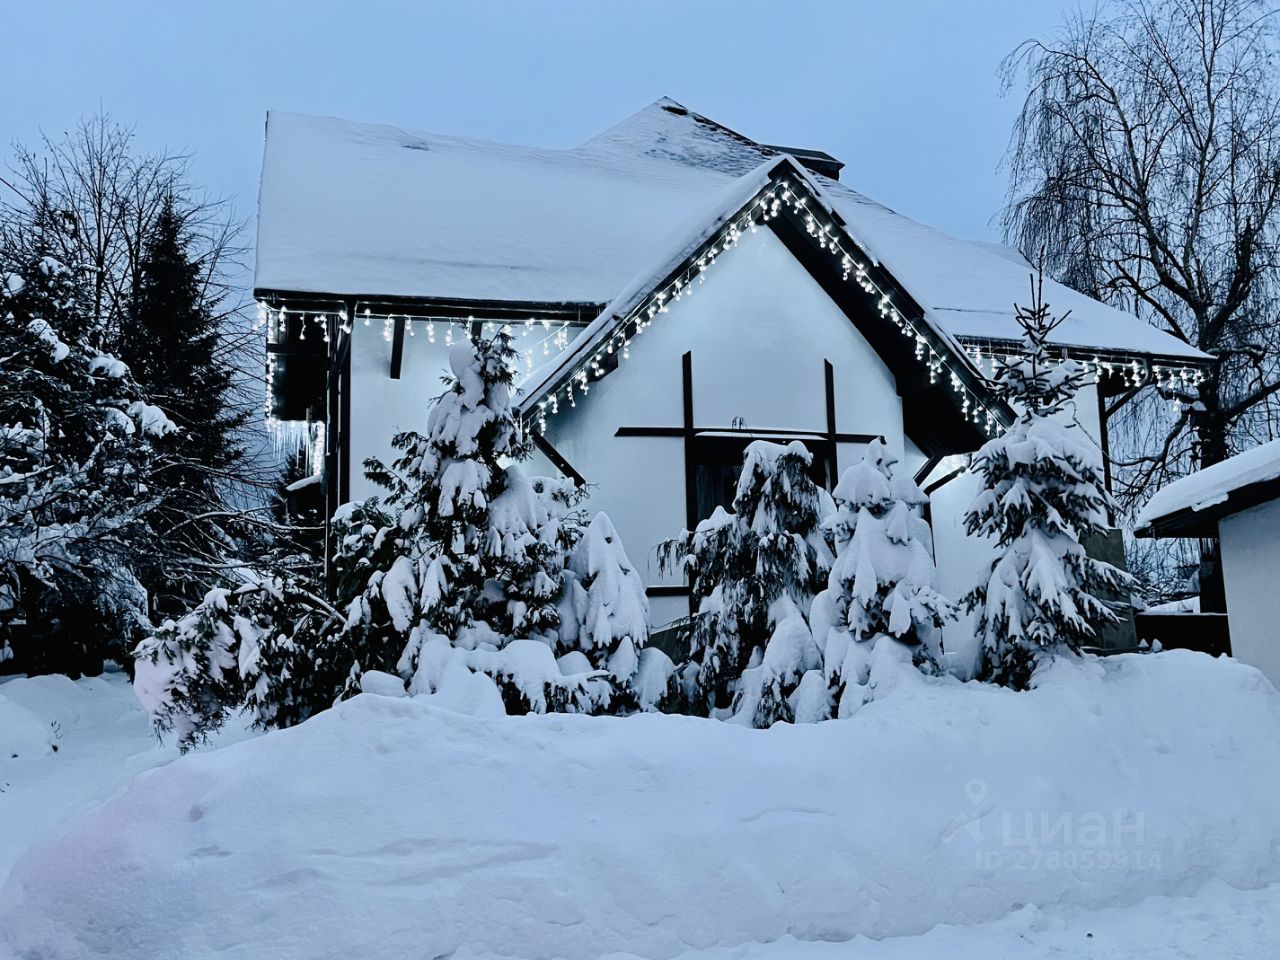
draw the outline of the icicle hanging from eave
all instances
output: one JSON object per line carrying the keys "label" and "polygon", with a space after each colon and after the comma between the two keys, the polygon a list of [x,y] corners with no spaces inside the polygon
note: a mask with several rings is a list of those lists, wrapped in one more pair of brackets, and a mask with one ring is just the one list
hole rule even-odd
{"label": "icicle hanging from eave", "polygon": [[325,423],[300,420],[280,420],[268,417],[267,426],[273,442],[273,450],[276,457],[282,459],[300,454],[304,455],[307,468],[313,476],[319,476],[323,470],[325,441]]}

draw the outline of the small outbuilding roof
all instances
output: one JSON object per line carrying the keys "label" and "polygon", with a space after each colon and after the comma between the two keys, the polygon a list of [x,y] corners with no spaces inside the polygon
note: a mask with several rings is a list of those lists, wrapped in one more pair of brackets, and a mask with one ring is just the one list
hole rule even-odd
{"label": "small outbuilding roof", "polygon": [[1217,535],[1217,521],[1223,517],[1280,497],[1280,439],[1256,447],[1176,481],[1156,492],[1137,517],[1135,533],[1139,536],[1156,537],[1211,537]]}
{"label": "small outbuilding roof", "polygon": [[[660,252],[675,225],[783,151],[751,140],[663,98],[577,148],[552,150],[408,131],[402,128],[272,111],[268,117],[259,209],[255,288],[261,294],[307,294],[357,298],[389,297],[603,305],[614,301]],[[843,219],[848,233],[899,283],[939,329],[956,338],[1017,341],[1012,304],[1027,299],[1029,265],[992,245],[963,241],[907,218],[829,178],[815,173],[810,179],[824,202]],[[1072,312],[1054,335],[1058,345],[1196,364],[1211,358],[1175,337],[1064,286],[1046,280],[1045,297],[1055,311]]]}

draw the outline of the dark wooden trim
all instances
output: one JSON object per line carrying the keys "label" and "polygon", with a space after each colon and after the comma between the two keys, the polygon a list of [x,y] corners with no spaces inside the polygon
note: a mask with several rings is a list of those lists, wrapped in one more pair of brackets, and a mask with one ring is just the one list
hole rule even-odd
{"label": "dark wooden trim", "polygon": [[836,413],[836,403],[834,381],[834,368],[830,360],[824,359],[824,380],[827,438],[831,443],[828,468],[828,480],[833,490],[838,480],[838,439]]}
{"label": "dark wooden trim", "polygon": [[390,377],[397,380],[401,378],[404,347],[405,329],[405,317],[396,315],[393,322],[393,335],[390,362]]}
{"label": "dark wooden trim", "polygon": [[[882,318],[866,293],[844,280],[841,272],[832,262],[824,242],[814,236],[803,218],[788,208],[765,223],[839,306],[895,374],[900,387],[911,385],[910,378],[919,365],[914,356],[915,342],[906,340],[890,320]],[[985,378],[977,372],[954,340],[932,326],[921,306],[888,271],[869,256],[872,278],[891,296],[936,353],[953,359],[954,372],[965,386],[988,405],[1002,423],[1012,422],[1014,414],[1005,402],[993,394]],[[943,414],[931,436],[916,441],[924,449],[938,446],[937,437],[950,437],[948,453],[975,449],[988,438],[981,428],[962,416],[949,383],[941,383],[921,394],[926,415]],[[666,275],[655,278],[649,286],[650,293],[636,301],[641,307],[656,290],[664,289],[711,246],[721,242],[725,225],[757,198],[750,198]],[[561,386],[589,348],[585,342],[570,349],[560,363],[556,377],[544,384],[538,394],[523,397],[519,409],[526,414],[538,398]],[[819,201],[806,184],[797,180],[794,160],[775,164],[769,175],[773,182],[785,182],[788,188]],[[831,210],[825,212],[843,229],[844,221]]]}
{"label": "dark wooden trim", "polygon": [[[283,305],[291,311],[312,312],[333,311],[348,303],[375,309],[380,313],[402,312],[427,316],[465,320],[473,317],[485,320],[557,319],[580,324],[590,323],[604,307],[603,303],[568,301],[510,301],[387,295],[375,293],[357,294],[343,294],[262,288],[255,288],[254,297],[276,307]],[[353,307],[348,307],[349,321],[358,323],[360,319]]]}
{"label": "dark wooden trim", "polygon": [[266,353],[280,357],[320,357],[325,356],[325,347],[322,341],[317,345],[314,341],[279,343],[267,341],[266,346]]}
{"label": "dark wooden trim", "polygon": [[922,484],[941,461],[943,458],[943,454],[935,454],[928,457],[923,465],[914,475],[913,479],[917,485]]}
{"label": "dark wooden trim", "polygon": [[692,357],[691,352],[685,352],[682,357],[682,399],[684,450],[686,530],[694,530],[697,522],[696,511],[696,477],[693,459],[692,443],[694,434],[694,414]]}
{"label": "dark wooden trim", "polygon": [[924,489],[925,495],[930,495],[935,491],[967,471],[968,466],[961,466],[945,475],[935,482]]}
{"label": "dark wooden trim", "polygon": [[1109,406],[1105,404],[1105,397],[1113,394],[1106,393],[1103,388],[1103,383],[1099,382],[1096,386],[1099,397],[1100,408],[1104,417],[1108,419],[1116,413],[1138,393],[1146,384],[1130,388],[1122,393],[1116,401]]}
{"label": "dark wooden trim", "polygon": [[[1050,343],[1049,347],[1061,357],[1091,362],[1097,359],[1115,364],[1129,365],[1136,359],[1148,366],[1155,365],[1202,370],[1208,369],[1218,364],[1217,357],[1195,358],[1114,349]],[[1020,353],[1024,346],[1020,339],[993,338],[957,335],[956,339],[965,347],[977,347],[985,352]]]}
{"label": "dark wooden trim", "polygon": [[[334,588],[334,549],[331,520],[339,504],[339,452],[341,421],[339,385],[339,361],[337,345],[331,334],[324,389],[325,429],[325,442],[323,476],[325,495],[324,568],[326,589],[331,596]],[[336,324],[336,320],[331,319],[329,323]]]}
{"label": "dark wooden trim", "polygon": [[1245,485],[1229,492],[1225,500],[1206,506],[1198,510],[1190,507],[1181,509],[1155,519],[1145,526],[1134,531],[1135,536],[1145,538],[1169,538],[1192,537],[1210,539],[1218,537],[1218,521],[1225,517],[1280,498],[1280,477]]}
{"label": "dark wooden trim", "polygon": [[[694,411],[692,355],[688,350],[682,357],[683,461],[684,462],[686,530],[691,531],[695,530],[697,522],[696,509],[697,495],[696,474],[693,453],[694,429]],[[688,615],[693,616],[696,611],[690,583],[688,598]]]}
{"label": "dark wooden trim", "polygon": [[[904,426],[908,436],[926,453],[950,453],[975,450],[988,438],[982,427],[962,415],[960,404],[945,374],[934,383],[915,355],[915,340],[904,336],[894,323],[881,316],[873,299],[857,286],[848,282],[803,223],[784,213],[767,222],[769,227],[845,315],[893,374],[899,395],[903,398]],[[871,265],[868,270],[873,280],[895,300],[898,310],[914,324],[934,352],[951,360],[951,366],[964,386],[984,401],[1003,424],[1014,418],[1009,406],[993,394],[987,381],[975,371],[956,343],[937,331],[925,318],[924,311],[882,266]]]}
{"label": "dark wooden trim", "polygon": [[824,359],[825,412],[828,437],[833,439],[836,435],[836,412],[834,386],[834,368],[829,360]]}
{"label": "dark wooden trim", "polygon": [[561,473],[572,480],[577,487],[584,487],[587,481],[559,452],[541,433],[535,430],[530,430],[529,434],[533,443]]}
{"label": "dark wooden trim", "polygon": [[[351,446],[352,336],[350,332],[343,332],[339,323],[336,330],[341,358],[341,375],[340,384],[341,398],[339,414],[340,423],[339,440],[340,444],[339,459],[339,503],[345,503],[350,500]],[[352,310],[352,305],[348,303],[348,311]]]}
{"label": "dark wooden trim", "polygon": [[[883,440],[883,435],[842,433],[826,436],[821,431],[784,429],[701,426],[691,428],[694,436],[710,433],[729,434],[758,437],[764,439],[775,437],[819,437],[838,443],[868,443],[877,439]],[[664,427],[622,426],[615,431],[615,437],[684,437],[687,431],[686,427]]]}
{"label": "dark wooden trim", "polygon": [[642,427],[624,426],[618,428],[615,433],[615,437],[668,437],[677,438],[684,437],[686,432],[685,427]]}
{"label": "dark wooden trim", "polygon": [[690,589],[688,585],[682,584],[677,585],[659,585],[647,586],[645,589],[646,595],[650,597],[687,597],[690,593]]}

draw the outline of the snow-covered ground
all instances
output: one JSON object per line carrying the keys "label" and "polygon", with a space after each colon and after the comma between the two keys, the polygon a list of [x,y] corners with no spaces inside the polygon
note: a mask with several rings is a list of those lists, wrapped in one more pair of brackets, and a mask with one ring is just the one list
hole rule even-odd
{"label": "snow-covered ground", "polygon": [[[73,682],[64,676],[0,679],[0,885],[21,852],[48,839],[67,819],[102,803],[140,772],[176,758],[178,750],[160,744],[124,673],[110,673]],[[247,736],[242,728],[231,726],[218,736],[217,743],[229,743]]]}
{"label": "snow-covered ground", "polygon": [[410,699],[362,695],[297,727],[175,759],[156,745],[121,678],[15,680],[0,685],[0,878],[16,856],[0,897],[0,956],[127,958],[682,957],[686,960],[826,960],[837,957],[1270,957],[1280,951],[1280,695],[1258,672],[1234,662],[1176,651],[1058,665],[1032,693],[911,677],[848,720],[759,731],[690,717],[471,718]]}

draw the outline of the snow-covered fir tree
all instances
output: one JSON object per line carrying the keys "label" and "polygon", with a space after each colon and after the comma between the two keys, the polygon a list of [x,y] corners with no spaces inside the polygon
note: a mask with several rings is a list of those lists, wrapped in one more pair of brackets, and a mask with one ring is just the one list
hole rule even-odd
{"label": "snow-covered fir tree", "polygon": [[872,696],[870,674],[873,650],[883,637],[910,649],[908,659],[926,673],[936,673],[940,627],[957,614],[955,605],[938,593],[929,526],[916,511],[929,500],[910,476],[895,474],[896,460],[879,438],[870,443],[862,461],[846,469],[832,494],[838,510],[826,523],[836,545],[837,555],[831,568],[827,589],[814,600],[812,619],[814,633],[823,649],[824,676],[805,677],[804,708],[797,706],[798,719],[813,720],[832,714],[848,717]]}
{"label": "snow-covered fir tree", "polygon": [[1033,286],[1031,307],[1016,309],[1016,318],[1024,332],[1022,354],[999,366],[995,383],[1019,414],[1003,435],[986,443],[973,458],[972,468],[982,486],[965,517],[967,531],[996,539],[996,556],[987,575],[964,600],[968,609],[977,612],[976,629],[982,644],[980,676],[1020,689],[1027,688],[1039,659],[1053,650],[1075,650],[1096,636],[1096,627],[1119,619],[1104,594],[1121,595],[1131,587],[1131,576],[1114,566],[1088,556],[1082,541],[1107,532],[1113,503],[1104,486],[1100,451],[1076,424],[1065,421],[1064,409],[1084,382],[1084,373],[1076,362],[1051,358],[1045,342],[1063,317],[1052,317],[1039,286]]}
{"label": "snow-covered fir tree", "polygon": [[653,709],[666,698],[674,666],[664,652],[646,646],[649,632],[648,602],[643,581],[630,561],[621,540],[609,517],[601,512],[594,517],[570,555],[561,602],[560,645],[562,666],[569,666],[569,673],[583,673],[593,670],[606,672],[613,685],[613,701],[608,705],[611,713]]}
{"label": "snow-covered fir tree", "polygon": [[174,733],[181,750],[187,750],[220,728],[235,710],[244,709],[255,726],[263,729],[293,725],[357,690],[356,653],[347,646],[339,613],[297,578],[286,574],[244,584],[235,589],[214,588],[193,610],[177,620],[169,620],[136,648],[134,689],[159,730]]}
{"label": "snow-covered fir tree", "polygon": [[608,518],[599,516],[579,549],[582,530],[574,508],[582,496],[568,481],[525,476],[514,461],[528,454],[509,402],[514,355],[507,332],[488,339],[457,344],[451,352],[453,382],[431,410],[425,434],[405,433],[394,440],[404,454],[392,467],[368,461],[368,474],[388,490],[386,498],[345,505],[333,516],[333,605],[285,564],[238,585],[212,591],[194,611],[156,631],[136,649],[138,692],[161,730],[175,730],[184,748],[207,737],[235,709],[245,708],[260,727],[290,725],[364,688],[366,678],[383,694],[392,687],[474,713],[569,712],[625,712],[656,707],[673,668],[665,654],[647,648],[647,607],[642,587]]}
{"label": "snow-covered fir tree", "polygon": [[450,350],[452,384],[431,410],[425,434],[405,433],[394,440],[404,454],[390,469],[375,460],[366,464],[369,477],[390,490],[383,504],[392,522],[373,537],[373,548],[386,556],[373,564],[364,592],[349,605],[348,628],[354,634],[393,636],[403,641],[403,653],[395,665],[414,693],[437,693],[459,663],[494,680],[508,712],[595,709],[608,690],[608,682],[594,674],[562,676],[554,654],[560,617],[557,605],[566,558],[581,532],[572,512],[581,495],[568,481],[525,477],[517,462],[528,456],[528,446],[511,409],[511,390],[517,356],[508,332],[501,330],[488,339],[464,340]]}
{"label": "snow-covered fir tree", "polygon": [[148,520],[152,547],[139,557],[138,576],[148,592],[151,615],[156,621],[181,613],[202,597],[211,585],[210,570],[237,556],[250,556],[264,546],[253,536],[261,527],[260,519],[235,509],[227,489],[248,474],[238,433],[249,417],[249,405],[238,398],[234,375],[222,353],[224,317],[220,315],[219,296],[208,284],[209,263],[195,251],[183,216],[192,216],[167,194],[148,230],[118,337],[119,355],[153,404],[160,405],[180,429],[167,449],[164,466],[153,476],[153,489],[163,496]]}
{"label": "snow-covered fir tree", "polygon": [[133,573],[148,515],[159,501],[151,485],[157,444],[177,429],[160,408],[143,401],[126,365],[101,349],[102,334],[89,319],[90,281],[49,254],[37,231],[18,263],[9,247],[0,266],[0,446],[0,659],[16,654],[27,672],[100,672],[105,657],[123,658],[131,637],[149,628],[146,619],[146,593]]}
{"label": "snow-covered fir tree", "polygon": [[[686,531],[661,546],[663,565],[685,569],[697,607],[690,629],[691,662],[682,676],[683,693],[689,712],[718,716],[735,715],[760,727],[792,717],[788,697],[805,671],[816,665],[817,653],[805,621],[812,598],[826,580],[832,557],[819,525],[832,508],[830,496],[808,475],[813,456],[799,440],[786,445],[757,440],[748,446],[731,513],[719,508],[693,531]],[[766,649],[776,640],[778,644],[772,655]]]}

